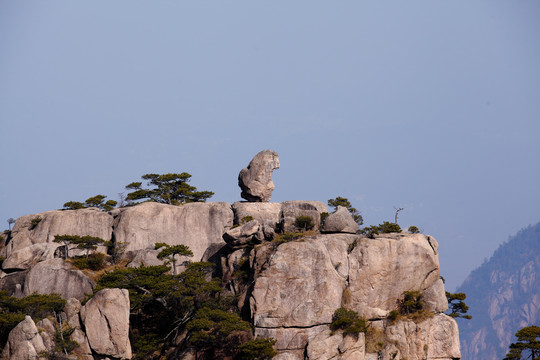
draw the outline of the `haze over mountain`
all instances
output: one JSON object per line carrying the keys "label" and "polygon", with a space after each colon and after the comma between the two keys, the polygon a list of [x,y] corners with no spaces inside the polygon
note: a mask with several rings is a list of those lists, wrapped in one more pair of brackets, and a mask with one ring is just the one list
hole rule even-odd
{"label": "haze over mountain", "polygon": [[470,307],[469,314],[474,317],[470,320],[459,320],[462,355],[463,360],[483,360],[502,359],[506,354],[509,344],[514,341],[514,334],[522,327],[540,324],[540,256],[540,222],[520,230],[516,235],[511,237],[496,250],[491,258],[471,273],[457,291],[467,293],[466,303]]}

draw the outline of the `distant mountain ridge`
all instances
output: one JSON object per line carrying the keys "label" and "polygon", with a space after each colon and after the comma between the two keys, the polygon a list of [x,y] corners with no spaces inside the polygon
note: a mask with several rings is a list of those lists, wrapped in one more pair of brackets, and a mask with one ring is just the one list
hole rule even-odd
{"label": "distant mountain ridge", "polygon": [[467,293],[466,302],[470,309],[469,314],[473,316],[472,320],[459,320],[462,360],[491,360],[504,358],[510,343],[514,341],[514,335],[516,331],[525,326],[536,324],[540,325],[540,222],[521,230],[506,242],[500,245],[491,258],[471,273],[457,291]]}

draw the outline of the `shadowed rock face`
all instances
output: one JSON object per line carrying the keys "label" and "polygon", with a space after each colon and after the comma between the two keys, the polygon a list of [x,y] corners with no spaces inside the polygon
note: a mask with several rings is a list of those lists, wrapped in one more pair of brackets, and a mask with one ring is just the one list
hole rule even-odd
{"label": "shadowed rock face", "polygon": [[255,155],[247,167],[241,170],[238,179],[238,183],[242,191],[241,193],[241,197],[251,202],[269,202],[274,188],[274,184],[272,180],[272,174],[274,169],[278,169],[280,165],[278,155],[275,151],[269,150],[264,150]]}

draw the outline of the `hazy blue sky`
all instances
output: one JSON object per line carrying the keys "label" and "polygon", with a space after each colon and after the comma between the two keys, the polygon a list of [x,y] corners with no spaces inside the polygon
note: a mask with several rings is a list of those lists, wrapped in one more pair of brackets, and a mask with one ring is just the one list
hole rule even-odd
{"label": "hazy blue sky", "polygon": [[393,219],[395,206],[404,207],[399,220],[403,228],[414,224],[439,240],[441,268],[448,289],[452,290],[502,242],[524,226],[540,221],[540,1],[277,1],[30,1],[0,0],[0,161],[0,218],[6,228],[8,218],[59,208],[68,200],[80,201],[99,193],[116,201],[126,185],[147,173],[190,172],[193,186],[216,193],[212,201],[240,201],[237,174],[259,150],[272,149],[280,154],[281,168],[274,172],[275,189],[272,202],[298,199],[323,201],[338,196],[347,196],[363,215],[367,225]]}

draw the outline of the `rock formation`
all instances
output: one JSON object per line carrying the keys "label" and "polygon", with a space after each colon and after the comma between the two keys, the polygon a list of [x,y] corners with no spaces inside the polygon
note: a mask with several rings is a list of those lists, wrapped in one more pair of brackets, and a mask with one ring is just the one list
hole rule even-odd
{"label": "rock formation", "polygon": [[34,322],[30,316],[26,316],[24,320],[20,323],[10,332],[7,343],[2,353],[2,360],[20,359],[25,360],[38,359],[38,354],[46,349],[42,339]]}
{"label": "rock formation", "polygon": [[114,236],[116,242],[124,242],[128,244],[126,250],[128,252],[135,252],[140,250],[153,249],[155,243],[160,242],[172,245],[183,244],[189,246],[194,255],[190,260],[199,261],[203,258],[207,259],[215,253],[221,246],[225,245],[221,237],[225,230],[233,225],[233,214],[230,204],[222,202],[206,203],[189,203],[181,206],[177,206],[150,202],[146,202],[136,206],[123,209],[114,219]]}
{"label": "rock formation", "polygon": [[[163,264],[154,248],[156,242],[186,245],[195,253],[191,261],[210,260],[220,267],[216,272],[229,295],[234,295],[244,320],[251,321],[253,332],[246,335],[276,338],[277,360],[351,359],[362,360],[389,359],[404,360],[447,360],[460,358],[459,336],[456,321],[443,313],[448,307],[443,283],[440,277],[437,241],[429,235],[401,233],[381,234],[371,238],[356,234],[358,226],[345,208],[340,207],[321,224],[321,215],[328,212],[327,205],[317,201],[288,201],[281,203],[268,203],[273,189],[272,170],[280,166],[276,152],[266,150],[257,155],[239,177],[243,197],[251,202],[223,203],[193,203],[177,206],[154,203],[145,203],[104,213],[93,209],[48,212],[23,217],[18,220],[3,252],[7,257],[0,280],[0,288],[18,296],[34,293],[59,293],[68,301],[58,319],[72,330],[70,339],[79,344],[70,356],[75,359],[131,359],[132,351],[130,340],[130,298],[126,289],[105,289],[98,292],[82,307],[80,301],[93,291],[94,283],[82,272],[73,268],[69,262],[55,256],[54,236],[63,234],[100,236],[117,244],[127,243],[125,264],[131,260],[130,266]],[[58,325],[45,318],[39,322],[39,332],[31,317],[27,318],[13,329],[3,353],[3,359],[37,359],[40,351],[52,351]],[[368,332],[352,333],[332,330],[330,326],[339,307],[354,311],[369,323]],[[395,316],[406,291],[417,291],[423,294],[423,317]],[[196,348],[184,347],[188,335],[185,329],[172,338],[168,353],[182,360],[200,358]],[[313,228],[309,231],[300,231],[298,217],[310,217]],[[32,221],[39,216],[42,221]]]}
{"label": "rock formation", "polygon": [[278,155],[275,151],[269,150],[264,150],[255,155],[248,166],[240,171],[238,179],[238,183],[242,191],[240,196],[250,202],[269,202],[274,188],[274,184],[272,180],[272,174],[274,169],[278,169],[280,165]]}
{"label": "rock formation", "polygon": [[130,304],[128,291],[124,289],[104,289],[99,292],[84,306],[80,309],[80,317],[85,329],[89,344],[93,351],[101,355],[110,356],[115,358],[130,359],[132,355],[129,337],[129,322]]}

